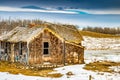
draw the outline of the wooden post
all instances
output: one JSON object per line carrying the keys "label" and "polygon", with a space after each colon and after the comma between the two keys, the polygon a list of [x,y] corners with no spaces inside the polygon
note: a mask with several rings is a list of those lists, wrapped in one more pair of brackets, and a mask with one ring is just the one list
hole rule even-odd
{"label": "wooden post", "polygon": [[27,41],[27,52],[26,59],[27,57],[26,61],[27,59],[27,65],[29,65],[29,43]]}
{"label": "wooden post", "polygon": [[80,64],[84,63],[84,47],[83,49],[81,48],[79,52],[81,53],[78,53],[78,57],[79,63]]}
{"label": "wooden post", "polygon": [[1,52],[2,54],[1,42],[0,40],[0,60],[2,59],[2,55]]}
{"label": "wooden post", "polygon": [[1,40],[0,42],[0,56],[1,54]]}
{"label": "wooden post", "polygon": [[65,52],[65,39],[63,42],[63,63],[65,67],[65,61],[66,63],[65,56],[66,58]]}
{"label": "wooden post", "polygon": [[90,74],[89,76],[89,80],[92,80],[92,76]]}
{"label": "wooden post", "polygon": [[78,52],[78,65],[80,62],[80,56],[81,52]]}
{"label": "wooden post", "polygon": [[14,62],[14,54],[15,56],[14,49],[14,44],[15,46],[14,42],[12,45],[11,43],[11,61]]}
{"label": "wooden post", "polygon": [[84,63],[84,47],[82,50],[82,63]]}
{"label": "wooden post", "polygon": [[19,42],[19,56],[21,56],[22,52],[22,42]]}
{"label": "wooden post", "polygon": [[37,58],[36,53],[37,55],[36,50],[36,42],[35,44],[35,52],[34,63],[35,65],[37,63],[37,59],[35,58]]}

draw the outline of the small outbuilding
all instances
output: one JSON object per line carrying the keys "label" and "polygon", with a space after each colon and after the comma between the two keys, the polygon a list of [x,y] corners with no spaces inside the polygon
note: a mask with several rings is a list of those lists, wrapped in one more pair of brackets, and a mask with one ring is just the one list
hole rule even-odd
{"label": "small outbuilding", "polygon": [[15,28],[5,35],[2,35],[0,38],[0,60],[12,61],[13,62],[18,62],[30,65],[36,65],[49,64],[60,65],[75,64],[84,63],[84,48],[81,44],[81,43],[83,40],[82,36],[81,35],[77,29],[78,28],[69,26],[63,26],[50,25],[46,26],[42,26],[26,27],[17,27]]}

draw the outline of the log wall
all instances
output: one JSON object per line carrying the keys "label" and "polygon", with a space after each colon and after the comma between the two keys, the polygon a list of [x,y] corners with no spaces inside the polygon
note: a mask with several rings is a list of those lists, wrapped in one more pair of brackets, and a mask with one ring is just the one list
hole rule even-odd
{"label": "log wall", "polygon": [[37,38],[33,38],[35,39],[29,44],[29,64],[41,64],[42,62],[42,35],[41,33],[38,37],[37,35]]}
{"label": "log wall", "polygon": [[1,41],[0,44],[0,60],[7,60],[5,61],[10,60],[10,56],[11,50],[10,48],[11,44],[12,43],[6,42]]}
{"label": "log wall", "polygon": [[[50,32],[46,30],[38,36],[36,36],[38,37],[34,39],[30,44],[29,63],[32,64],[45,64],[43,63],[48,62],[54,64],[62,64],[62,56],[63,58],[62,49],[62,41],[60,40]],[[49,54],[45,55],[44,53],[43,55],[43,42],[48,42],[49,44]]]}
{"label": "log wall", "polygon": [[[29,62],[30,65],[42,64],[47,63],[56,64],[60,65],[65,63],[64,62],[68,64],[73,64],[84,63],[84,48],[78,47],[78,46],[67,43],[62,42],[60,39],[55,36],[50,32],[48,30],[44,30],[43,33],[40,34],[32,40],[29,44],[29,55],[27,56],[28,50],[27,47],[27,43],[23,42],[14,43],[14,45],[13,47],[12,45],[13,43],[8,43],[7,50],[9,51],[7,51],[8,53],[6,54],[10,54],[14,53],[14,61],[16,62],[20,62],[24,63]],[[44,50],[43,44],[44,42],[48,42],[49,44],[49,54],[43,54],[43,50]],[[5,50],[6,47],[5,46],[6,43],[5,42],[1,42],[1,48]],[[20,55],[20,43],[22,43],[22,55]],[[30,61],[27,61],[27,57],[28,57],[28,60]],[[64,56],[64,52],[65,54],[65,59]],[[1,57],[0,59],[2,59]],[[11,47],[13,48],[10,48]]]}
{"label": "log wall", "polygon": [[[12,57],[10,57],[12,62],[18,62],[26,64],[27,62],[27,43],[25,42],[20,42],[16,43],[9,43],[11,44],[10,48],[11,46],[10,50],[11,50],[10,56]],[[22,47],[20,49],[20,45],[21,43]],[[21,53],[20,54],[20,52],[21,52]]]}
{"label": "log wall", "polygon": [[68,64],[79,64],[80,62],[80,64],[83,63],[84,63],[84,48],[79,47],[71,44],[66,43],[65,46],[65,54],[66,52],[65,58],[65,62]]}
{"label": "log wall", "polygon": [[19,42],[17,43],[4,42],[0,42],[1,49],[0,50],[0,60],[4,60],[8,61],[17,62],[25,63],[26,65],[27,59],[27,43],[25,42],[20,42],[22,46],[21,49],[21,55],[20,52]]}
{"label": "log wall", "polygon": [[[48,62],[54,64],[64,64],[64,53],[63,46],[64,46],[62,41],[55,36],[50,32],[46,30],[45,31],[35,38],[33,40],[30,44],[29,63],[33,65],[36,64],[45,64],[43,63]],[[69,64],[73,64],[84,63],[84,48],[79,47],[71,44],[65,43],[65,63]],[[48,42],[49,44],[49,54],[45,55],[44,53],[43,55],[43,44],[44,42]]]}

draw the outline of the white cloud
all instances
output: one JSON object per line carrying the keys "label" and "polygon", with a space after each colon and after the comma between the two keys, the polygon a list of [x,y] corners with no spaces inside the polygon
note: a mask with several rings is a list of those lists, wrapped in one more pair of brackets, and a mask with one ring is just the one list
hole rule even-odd
{"label": "white cloud", "polygon": [[90,14],[120,14],[120,10],[116,10],[112,9],[110,10],[81,10],[83,11]]}
{"label": "white cloud", "polygon": [[25,12],[39,12],[52,13],[58,13],[71,14],[78,14],[75,12],[64,11],[56,10],[44,10],[32,9],[28,9],[18,8],[8,7],[0,6],[0,11],[5,11],[18,12],[16,11]]}
{"label": "white cloud", "polygon": [[67,9],[63,11],[59,10],[54,10],[50,9],[52,10],[48,9],[50,10],[46,10],[32,9],[27,9],[23,8],[25,9],[21,8],[16,8],[12,7],[0,6],[0,11],[5,11],[18,12],[16,11],[25,12],[39,12],[52,13],[58,13],[71,14],[81,14],[78,12],[83,12],[87,14],[120,14],[120,10],[115,9],[117,10],[113,9],[112,9],[110,10],[111,9],[107,10],[96,10],[82,9]]}
{"label": "white cloud", "polygon": [[76,11],[84,12],[88,14],[120,14],[120,10],[114,9],[102,10],[95,10],[83,9],[66,9],[68,10],[72,10],[73,12]]}

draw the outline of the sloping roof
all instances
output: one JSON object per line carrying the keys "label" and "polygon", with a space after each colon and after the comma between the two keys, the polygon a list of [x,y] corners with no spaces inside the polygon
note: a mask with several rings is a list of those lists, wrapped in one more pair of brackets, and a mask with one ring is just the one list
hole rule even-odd
{"label": "sloping roof", "polygon": [[48,28],[54,32],[58,35],[65,40],[69,42],[77,43],[81,43],[82,39],[83,40],[82,36],[77,29],[73,27],[72,29],[72,27],[60,26],[50,26],[46,27]]}
{"label": "sloping roof", "polygon": [[38,33],[40,33],[45,29],[47,29],[54,33],[54,34],[58,36],[66,41],[74,43],[81,43],[81,42],[83,39],[79,32],[76,28],[67,27],[63,26],[57,26],[53,25],[55,26],[40,27],[31,27],[33,28],[25,27],[17,27],[5,35],[2,35],[0,38],[1,41],[17,42],[23,41],[24,42],[28,42],[33,39],[38,35],[40,34]]}

